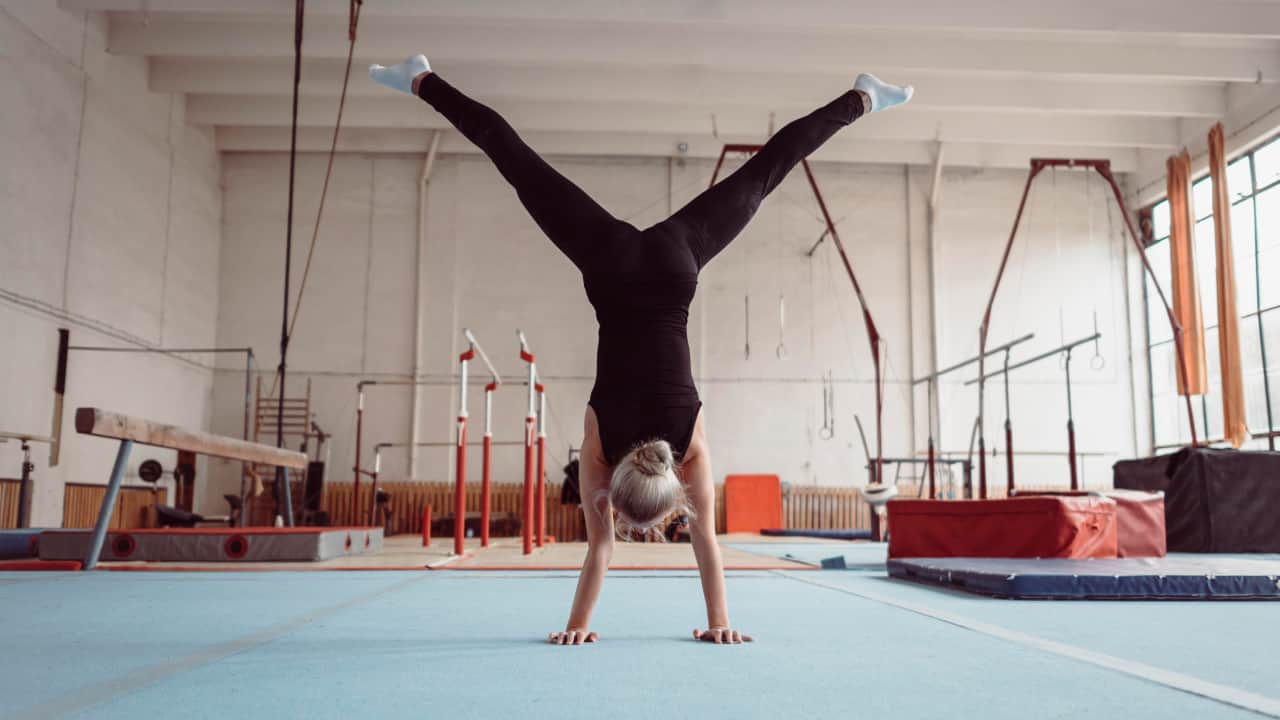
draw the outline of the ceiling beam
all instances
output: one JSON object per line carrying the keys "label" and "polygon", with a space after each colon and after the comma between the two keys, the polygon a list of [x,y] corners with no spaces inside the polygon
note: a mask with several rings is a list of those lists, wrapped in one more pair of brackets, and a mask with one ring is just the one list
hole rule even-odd
{"label": "ceiling beam", "polygon": [[[687,139],[672,135],[612,132],[591,133],[555,132],[526,132],[523,137],[539,152],[550,157],[685,157],[693,159],[715,159],[725,142],[707,137]],[[1074,147],[1055,145],[998,146],[969,143],[947,143],[948,166],[1026,169],[1032,157],[1064,156],[1109,158],[1117,172],[1129,172],[1137,168],[1138,152],[1132,148]],[[870,163],[930,165],[937,146],[933,141],[868,141],[857,138],[836,138],[812,156],[815,163]],[[426,153],[432,134],[426,130],[345,128],[339,137],[339,152],[376,153]],[[290,140],[288,128],[275,127],[225,126],[216,128],[218,149],[229,152],[288,152]],[[333,136],[328,128],[300,128],[298,138],[299,150],[305,152],[327,152]],[[439,152],[457,154],[480,154],[477,148],[455,131],[447,131]],[[727,142],[759,142],[758,136],[725,137]]]}
{"label": "ceiling beam", "polygon": [[[1178,139],[1175,119],[1098,116],[1029,115],[962,112],[934,112],[907,107],[892,113],[870,115],[857,123],[856,134],[863,139],[888,140],[942,139],[948,141],[988,143],[1085,145],[1158,148],[1172,148]],[[513,126],[522,131],[629,132],[700,136],[713,135],[713,114],[703,109],[674,105],[579,102],[506,102],[498,108]],[[188,95],[185,117],[192,125],[290,125],[290,97],[283,96]],[[381,128],[449,128],[447,121],[424,104],[407,97],[390,94],[382,99],[368,98],[347,106],[343,123],[352,127]],[[768,111],[748,108],[732,108],[714,113],[714,126],[721,135],[766,135],[771,124]],[[328,98],[303,97],[299,105],[299,125],[330,128],[335,120],[336,102]],[[810,109],[780,109],[774,127]]]}
{"label": "ceiling beam", "polygon": [[[393,61],[428,48],[439,70],[448,73],[454,64],[569,65],[687,68],[717,66],[747,71],[774,71],[854,74],[858,70],[906,74],[913,71],[950,72],[960,82],[972,81],[970,73],[1044,74],[1075,77],[1134,78],[1187,81],[1246,82],[1280,80],[1280,55],[1274,42],[1238,40],[1224,46],[1183,43],[1173,52],[1168,42],[1148,37],[1118,41],[1012,34],[921,37],[918,33],[864,32],[793,32],[681,26],[663,28],[646,25],[584,29],[570,23],[541,25],[453,23],[382,19],[363,23],[357,49],[361,66],[372,60]],[[137,15],[116,15],[111,17],[108,46],[113,53],[154,56],[292,58],[292,22],[271,18],[256,20],[159,15],[145,22]],[[306,58],[346,58],[346,18],[316,18],[308,23],[303,51]]]}
{"label": "ceiling beam", "polygon": [[[460,66],[449,70],[448,81],[462,88],[480,88],[490,101],[569,101],[587,97],[599,102],[670,104],[674,99],[689,98],[688,104],[709,108],[734,106],[760,108],[817,106],[847,86],[847,74],[814,74],[754,73],[728,70],[656,68],[652,69],[576,66],[555,69],[487,64]],[[984,80],[980,94],[947,74],[919,74],[911,77],[916,89],[914,109],[1195,117],[1218,117],[1226,111],[1226,85],[1218,83],[1168,83],[1150,84],[1128,81],[1102,82],[1071,78],[995,77]],[[292,62],[285,59],[214,60],[159,57],[151,60],[150,87],[155,92],[242,95],[282,95],[291,92]],[[343,62],[318,59],[303,65],[303,94],[335,98],[342,85]],[[348,92],[350,96],[385,98],[387,90],[367,80],[363,67],[354,68]]]}
{"label": "ceiling beam", "polygon": [[[555,2],[529,2],[525,0],[485,0],[481,3],[452,0],[383,0],[365,7],[367,15],[456,20],[591,23],[639,23],[810,29],[900,28],[919,30],[1055,32],[1235,37],[1280,37],[1280,4],[1250,0],[1146,0],[1074,0],[1070,2],[955,2],[951,0],[861,0],[852,3],[847,0],[738,0],[712,3],[705,0],[646,0],[642,2],[600,2],[596,0],[559,0]],[[286,0],[61,0],[62,7],[75,10],[107,10],[158,13],[175,12],[240,13],[258,16],[292,15],[294,5]],[[347,0],[313,0],[308,9],[311,15],[346,16]]]}
{"label": "ceiling beam", "polygon": [[[1280,127],[1280,89],[1273,86],[1246,86],[1233,89],[1233,101],[1230,109],[1221,120],[1224,128],[1224,150],[1228,160],[1261,142],[1270,139]],[[1172,153],[1147,150],[1139,154],[1139,166],[1134,177],[1132,198],[1136,207],[1151,204],[1166,195],[1166,157]],[[1183,122],[1179,147],[1185,146],[1192,155],[1192,177],[1208,173],[1207,134],[1214,121]]]}

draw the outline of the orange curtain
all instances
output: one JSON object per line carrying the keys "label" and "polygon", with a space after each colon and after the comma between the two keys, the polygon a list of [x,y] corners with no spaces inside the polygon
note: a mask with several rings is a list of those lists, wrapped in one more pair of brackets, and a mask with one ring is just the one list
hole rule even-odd
{"label": "orange curtain", "polygon": [[1167,162],[1168,177],[1167,182],[1171,221],[1170,249],[1171,253],[1172,305],[1175,318],[1182,327],[1185,368],[1177,368],[1179,394],[1184,395],[1202,395],[1206,393],[1207,381],[1204,341],[1204,327],[1195,266],[1193,231],[1194,226],[1190,192],[1190,155],[1184,150],[1181,154],[1170,157]]}
{"label": "orange curtain", "polygon": [[1224,438],[1239,448],[1249,437],[1246,416],[1238,330],[1237,295],[1234,273],[1234,259],[1232,242],[1230,204],[1228,193],[1222,123],[1217,123],[1209,132],[1208,140],[1210,173],[1212,178],[1216,244],[1219,347],[1224,418]]}

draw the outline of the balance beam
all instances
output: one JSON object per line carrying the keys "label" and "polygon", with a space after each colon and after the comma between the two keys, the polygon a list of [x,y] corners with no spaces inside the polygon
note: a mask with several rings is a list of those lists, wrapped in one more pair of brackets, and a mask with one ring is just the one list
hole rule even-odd
{"label": "balance beam", "polygon": [[78,433],[119,440],[128,440],[140,444],[177,450],[251,463],[271,465],[293,469],[306,469],[308,457],[302,453],[160,423],[95,408],[79,408],[76,413],[75,424]]}
{"label": "balance beam", "polygon": [[308,457],[302,453],[169,425],[96,408],[78,408],[75,423],[77,433],[121,441],[93,535],[93,540],[83,565],[85,571],[94,569],[103,548],[111,516],[132,447],[135,443],[251,463],[273,465],[284,469],[284,492],[288,492],[288,469],[306,469]]}

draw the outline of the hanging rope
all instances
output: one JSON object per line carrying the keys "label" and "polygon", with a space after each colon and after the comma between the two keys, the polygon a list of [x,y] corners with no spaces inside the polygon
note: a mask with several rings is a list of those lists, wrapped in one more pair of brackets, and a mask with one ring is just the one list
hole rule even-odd
{"label": "hanging rope", "polygon": [[[287,336],[292,336],[301,310],[316,247],[336,155],[336,149],[341,127],[358,29],[359,18],[363,0],[350,0],[349,11],[348,39],[349,43],[337,113],[328,154],[327,165],[310,243],[296,302],[285,332]],[[301,28],[299,21],[296,36],[296,50],[294,98],[291,155],[290,205],[293,197],[293,168],[296,149],[298,86],[300,78]],[[282,380],[282,374],[278,372],[272,383],[268,396],[274,395],[278,381]],[[290,236],[292,224],[292,211],[290,211]],[[282,386],[281,397],[285,394]],[[306,0],[297,0],[302,4]]]}
{"label": "hanging rope", "polygon": [[[289,314],[290,284],[296,165],[296,147],[301,55],[305,9],[305,0],[295,0],[294,49],[294,68],[288,189],[285,260],[283,290],[283,304],[280,343],[280,359],[276,375],[281,381],[281,392],[277,407],[277,447],[284,448],[284,382],[287,370],[287,354],[290,337],[288,320]],[[285,525],[293,527],[293,518],[290,488],[287,481],[288,476],[286,468],[277,466],[274,486],[280,507],[276,517],[283,516]]]}

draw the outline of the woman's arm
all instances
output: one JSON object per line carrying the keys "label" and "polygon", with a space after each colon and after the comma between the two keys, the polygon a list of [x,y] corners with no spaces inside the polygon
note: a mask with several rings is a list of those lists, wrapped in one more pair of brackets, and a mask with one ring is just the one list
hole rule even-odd
{"label": "woman's arm", "polygon": [[610,563],[614,545],[614,524],[607,497],[610,469],[604,461],[593,414],[588,410],[586,433],[580,458],[579,473],[580,485],[579,489],[588,539],[588,550],[578,582],[569,618],[564,631],[550,634],[547,641],[554,644],[579,644],[596,641],[599,635],[589,630],[590,619]]}
{"label": "woman's arm", "polygon": [[693,516],[690,521],[691,541],[699,570],[706,608],[708,626],[706,630],[694,629],[694,637],[707,642],[728,643],[751,642],[752,638],[732,629],[729,617],[722,558],[715,531],[715,498],[714,480],[700,420],[695,433],[695,438],[681,471]]}

